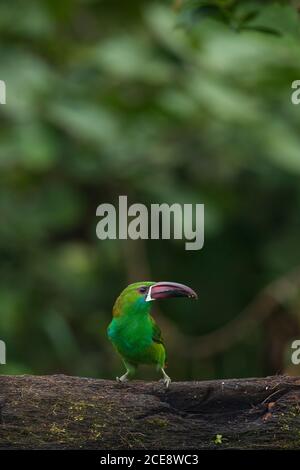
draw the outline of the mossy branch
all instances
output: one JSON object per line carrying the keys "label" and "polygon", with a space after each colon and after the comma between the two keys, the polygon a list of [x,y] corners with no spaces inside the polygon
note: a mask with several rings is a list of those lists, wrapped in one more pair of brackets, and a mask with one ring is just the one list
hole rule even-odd
{"label": "mossy branch", "polygon": [[221,380],[214,381],[173,383],[168,391],[160,383],[133,382],[127,385],[109,381],[58,375],[54,376],[0,376],[0,405],[1,409],[0,442],[1,449],[137,449],[205,449],[224,448],[245,449],[250,448],[295,449],[300,447],[300,378],[280,376],[259,379]]}

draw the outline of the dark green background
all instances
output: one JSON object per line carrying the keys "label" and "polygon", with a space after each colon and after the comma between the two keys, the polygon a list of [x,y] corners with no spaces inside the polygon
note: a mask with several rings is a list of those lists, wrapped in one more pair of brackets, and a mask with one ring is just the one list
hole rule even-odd
{"label": "dark green background", "polygon": [[[201,344],[201,336],[228,324],[271,281],[286,274],[300,263],[299,237],[300,231],[300,106],[291,105],[291,82],[300,78],[299,19],[294,2],[184,2],[181,10],[175,9],[172,1],[102,1],[90,0],[4,1],[0,5],[0,78],[7,84],[7,104],[0,106],[0,337],[7,343],[7,366],[1,366],[0,373],[63,373],[110,378],[120,373],[122,367],[105,336],[115,298],[129,282],[147,279],[185,282],[199,292],[199,301],[171,300],[160,303],[159,308],[169,349],[169,374],[176,379],[261,375],[276,372],[265,340],[269,332],[274,345],[280,332],[258,319],[253,328],[218,354],[213,352],[203,359],[193,352],[188,358],[186,341],[172,341],[172,325]],[[205,245],[203,250],[186,252],[183,241],[149,241],[143,242],[99,241],[96,237],[96,207],[103,202],[116,203],[120,194],[127,194],[130,202],[204,203],[206,208]],[[280,347],[281,356],[285,355],[292,336],[299,333],[293,326],[299,324],[299,303],[293,302],[278,326],[291,323],[291,334]],[[139,375],[148,378],[148,371]]]}

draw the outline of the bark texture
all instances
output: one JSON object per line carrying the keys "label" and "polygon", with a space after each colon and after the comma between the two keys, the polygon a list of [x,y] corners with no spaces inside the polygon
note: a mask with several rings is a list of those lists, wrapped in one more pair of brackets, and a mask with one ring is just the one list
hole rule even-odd
{"label": "bark texture", "polygon": [[197,382],[184,382],[172,383],[168,391],[159,383],[132,382],[128,384],[121,384],[111,381],[57,375],[53,376],[0,376],[0,449],[7,449],[225,449],[300,449],[300,377],[279,376],[256,379],[238,379]]}

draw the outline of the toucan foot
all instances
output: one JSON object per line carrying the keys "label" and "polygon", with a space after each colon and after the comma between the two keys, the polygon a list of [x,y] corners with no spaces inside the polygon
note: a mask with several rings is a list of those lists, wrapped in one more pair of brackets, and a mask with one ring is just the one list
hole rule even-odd
{"label": "toucan foot", "polygon": [[169,387],[171,383],[171,378],[168,376],[165,377],[159,380],[159,382],[163,383],[166,387],[166,388],[170,388]]}
{"label": "toucan foot", "polygon": [[116,381],[120,383],[124,383],[128,382],[129,379],[128,378],[125,373],[124,375],[120,377],[116,377]]}

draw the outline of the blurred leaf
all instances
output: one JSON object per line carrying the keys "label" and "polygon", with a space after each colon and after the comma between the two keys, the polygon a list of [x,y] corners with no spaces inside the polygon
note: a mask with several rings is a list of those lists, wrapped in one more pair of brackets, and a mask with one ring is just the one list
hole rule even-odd
{"label": "blurred leaf", "polygon": [[268,138],[268,142],[270,150],[269,155],[272,160],[278,165],[284,169],[298,173],[300,172],[300,157],[299,152],[300,140],[299,135],[295,133],[287,126],[283,123],[279,122],[275,122],[268,126],[269,135],[264,135],[264,139]]}
{"label": "blurred leaf", "polygon": [[0,31],[18,35],[25,37],[40,38],[54,33],[54,25],[52,20],[47,11],[46,6],[43,2],[35,1],[26,2],[26,14],[24,14],[24,2],[21,0],[14,0],[14,2],[1,2],[0,9]]}
{"label": "blurred leaf", "polygon": [[93,104],[89,104],[79,102],[75,103],[54,103],[49,110],[49,117],[74,137],[92,142],[98,145],[110,143],[117,137],[119,132],[118,128],[118,124],[110,112],[100,107]]}
{"label": "blurred leaf", "polygon": [[279,34],[293,36],[299,39],[300,33],[299,19],[297,10],[290,5],[281,5],[277,3],[272,4],[264,6],[264,8],[260,8],[258,13],[254,18],[247,22],[247,28],[250,28],[254,30],[278,33]]}
{"label": "blurred leaf", "polygon": [[1,54],[1,79],[5,81],[7,85],[7,106],[3,107],[3,112],[12,118],[25,122],[30,118],[37,114],[41,105],[41,100],[48,91],[54,82],[54,74],[46,63],[35,55],[26,52],[18,48],[12,47],[9,51],[4,48]]}
{"label": "blurred leaf", "polygon": [[101,65],[110,73],[121,79],[139,79],[151,83],[158,83],[165,82],[171,78],[171,69],[168,64],[152,55],[151,49],[141,36],[139,41],[129,36],[125,35],[113,39],[102,44],[93,51],[92,59],[97,61]]}

